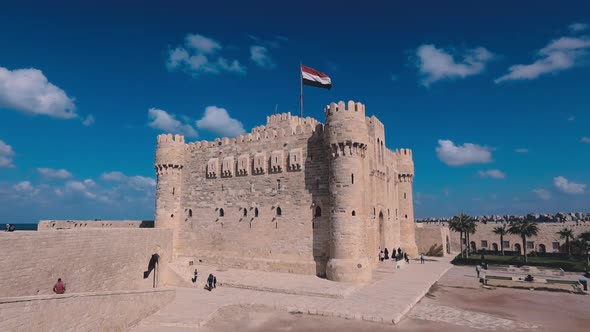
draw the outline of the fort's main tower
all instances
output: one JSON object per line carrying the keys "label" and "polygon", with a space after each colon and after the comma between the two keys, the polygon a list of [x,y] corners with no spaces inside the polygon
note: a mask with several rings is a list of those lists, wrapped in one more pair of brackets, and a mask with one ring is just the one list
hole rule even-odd
{"label": "fort's main tower", "polygon": [[184,167],[185,159],[185,145],[184,136],[168,134],[157,136],[157,147],[155,159],[155,169],[157,176],[156,203],[155,214],[155,227],[160,228],[173,229],[173,246],[178,246],[178,233],[180,228],[183,211],[181,204],[182,180],[182,171]]}
{"label": "fort's main tower", "polygon": [[369,138],[365,118],[365,108],[363,104],[349,101],[347,105],[342,101],[338,104],[332,103],[325,109],[326,121],[324,131],[325,136],[324,141],[327,146],[329,162],[329,184],[331,205],[329,238],[330,242],[330,257],[326,267],[327,278],[334,281],[370,281],[372,276],[372,267],[367,257],[363,253],[363,225],[366,215],[365,207],[364,160]]}
{"label": "fort's main tower", "polygon": [[412,155],[412,150],[408,149],[400,149],[395,151],[394,155],[397,165],[398,172],[396,180],[398,184],[398,194],[400,214],[400,230],[401,248],[410,255],[417,255],[418,251],[415,239],[414,208],[413,207],[413,191],[414,165]]}

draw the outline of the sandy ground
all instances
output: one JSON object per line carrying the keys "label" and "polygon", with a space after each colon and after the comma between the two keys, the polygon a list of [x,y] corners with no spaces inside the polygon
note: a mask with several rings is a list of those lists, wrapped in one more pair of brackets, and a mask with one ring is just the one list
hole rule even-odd
{"label": "sandy ground", "polygon": [[313,316],[274,311],[270,308],[261,306],[252,307],[236,306],[225,307],[204,327],[204,331],[242,331],[246,332],[289,331],[331,332],[349,331],[353,332],[372,331],[378,332],[387,331],[407,332],[420,331],[535,331],[587,331],[590,324],[590,296],[559,293],[498,288],[493,290],[482,289],[479,285],[472,269],[465,267],[453,267],[431,290],[397,326],[319,316]]}

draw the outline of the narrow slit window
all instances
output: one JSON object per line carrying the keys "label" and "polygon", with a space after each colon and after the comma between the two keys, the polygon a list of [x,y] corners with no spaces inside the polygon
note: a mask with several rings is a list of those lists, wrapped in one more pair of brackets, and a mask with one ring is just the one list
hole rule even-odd
{"label": "narrow slit window", "polygon": [[356,216],[356,213],[354,209],[352,212],[352,216]]}
{"label": "narrow slit window", "polygon": [[247,217],[248,213],[247,208],[244,208],[243,211],[243,216],[246,217]]}
{"label": "narrow slit window", "polygon": [[351,174],[351,183],[354,184],[354,174]]}
{"label": "narrow slit window", "polygon": [[315,212],[314,216],[317,217],[321,217],[321,208],[320,206],[316,206],[315,211]]}
{"label": "narrow slit window", "polygon": [[222,217],[224,217],[224,211],[222,207],[219,212],[219,216]]}
{"label": "narrow slit window", "polygon": [[282,214],[282,209],[279,207],[277,207],[276,210],[276,214],[277,216],[281,216]]}
{"label": "narrow slit window", "polygon": [[255,208],[254,213],[255,213],[255,217],[258,217],[259,216],[259,212],[258,208]]}

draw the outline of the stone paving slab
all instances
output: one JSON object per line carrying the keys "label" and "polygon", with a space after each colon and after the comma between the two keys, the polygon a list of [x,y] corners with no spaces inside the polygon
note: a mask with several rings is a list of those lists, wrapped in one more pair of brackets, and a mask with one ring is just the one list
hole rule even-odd
{"label": "stone paving slab", "polygon": [[[342,298],[333,298],[259,291],[248,289],[231,288],[222,286],[209,292],[200,288],[177,288],[176,301],[144,320],[132,330],[136,332],[157,331],[194,331],[203,326],[213,317],[220,308],[229,305],[265,305],[275,309],[312,315],[328,316],[361,321],[370,321],[388,324],[397,324],[428,291],[433,284],[452,267],[449,258],[442,258],[438,261],[421,264],[414,261],[398,273],[388,273],[380,272],[372,283],[358,285],[356,289]],[[288,287],[293,275],[286,278],[280,274],[271,273],[272,278]],[[267,278],[266,273],[258,272],[261,279]]]}

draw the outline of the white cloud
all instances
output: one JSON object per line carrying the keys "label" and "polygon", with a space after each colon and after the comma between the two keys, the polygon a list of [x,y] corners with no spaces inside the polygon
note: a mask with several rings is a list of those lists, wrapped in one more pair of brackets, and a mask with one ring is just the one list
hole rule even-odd
{"label": "white cloud", "polygon": [[514,151],[517,153],[528,153],[529,151],[528,149],[524,148],[519,148]]}
{"label": "white cloud", "polygon": [[150,121],[148,124],[151,127],[163,131],[167,133],[178,134],[184,135],[190,137],[197,137],[198,135],[197,131],[191,125],[187,123],[183,123],[177,119],[176,119],[175,115],[169,113],[163,110],[154,108],[150,108],[148,111],[148,117]]}
{"label": "white cloud", "polygon": [[464,54],[458,55],[463,59],[457,63],[453,55],[441,48],[437,48],[431,44],[424,44],[417,48],[416,53],[418,59],[417,66],[422,77],[422,84],[426,86],[443,79],[450,79],[463,78],[478,74],[484,71],[486,64],[494,58],[493,54],[483,47],[479,47],[465,51]]}
{"label": "white cloud", "polygon": [[93,115],[89,115],[83,120],[82,124],[85,126],[88,126],[92,125],[95,121],[95,119]]}
{"label": "white cloud", "polygon": [[537,52],[538,59],[534,62],[530,64],[521,64],[510,66],[507,74],[496,79],[495,83],[511,80],[530,80],[535,79],[542,75],[550,73],[555,73],[569,69],[580,63],[582,59],[586,58],[588,54],[588,49],[590,49],[590,38],[587,36],[573,37],[566,36],[551,41],[549,44]]}
{"label": "white cloud", "polygon": [[184,46],[179,46],[169,51],[168,57],[166,65],[169,70],[181,70],[196,76],[204,74],[220,74],[226,72],[231,73],[246,74],[246,69],[236,60],[229,60],[219,54],[222,48],[221,44],[210,38],[197,34],[190,34],[185,37],[185,42]]}
{"label": "white cloud", "polygon": [[13,163],[13,157],[15,154],[12,147],[4,142],[5,141],[0,140],[0,168],[13,168],[15,167]]}
{"label": "white cloud", "polygon": [[569,181],[569,180],[562,176],[558,176],[553,179],[554,185],[557,189],[564,193],[569,194],[582,194],[585,192],[586,184],[580,184],[572,182]]}
{"label": "white cloud", "polygon": [[436,147],[436,152],[439,159],[450,166],[457,166],[475,163],[488,163],[492,161],[491,152],[494,149],[470,143],[466,143],[461,146],[457,146],[450,140],[438,140],[439,146]]}
{"label": "white cloud", "polygon": [[490,169],[492,170],[483,171],[479,171],[478,173],[480,177],[489,178],[499,179],[503,179],[506,178],[506,174],[501,171],[497,169]]}
{"label": "white cloud", "polygon": [[34,187],[32,185],[30,181],[23,181],[14,185],[13,187],[17,192],[22,193],[26,193],[34,191]]}
{"label": "white cloud", "polygon": [[102,174],[101,177],[102,180],[112,182],[118,182],[122,183],[132,189],[137,190],[154,190],[156,185],[156,181],[152,178],[141,176],[128,176],[121,172],[115,171],[113,172],[107,172]]}
{"label": "white cloud", "polygon": [[205,110],[204,116],[196,122],[197,127],[200,129],[208,130],[223,136],[232,137],[246,133],[242,123],[239,121],[230,117],[226,109],[213,106],[208,106]]}
{"label": "white cloud", "polygon": [[268,48],[263,46],[258,45],[254,45],[250,47],[250,59],[256,63],[259,67],[271,69],[277,67],[270,56]]}
{"label": "white cloud", "polygon": [[590,25],[585,23],[574,23],[568,26],[569,30],[574,33],[578,32],[583,31],[590,28]]}
{"label": "white cloud", "polygon": [[68,97],[65,91],[49,82],[43,73],[37,69],[21,69],[9,70],[0,66],[0,107],[8,108],[30,114],[39,115],[45,115],[57,118],[66,119],[75,118],[78,116],[75,111],[76,107],[72,98]]}
{"label": "white cloud", "polygon": [[43,177],[53,179],[58,179],[62,180],[70,178],[72,175],[70,172],[64,169],[41,168],[37,168],[38,173],[42,175]]}
{"label": "white cloud", "polygon": [[551,198],[551,194],[548,190],[544,189],[534,189],[533,191],[540,199],[544,200],[548,200]]}
{"label": "white cloud", "polygon": [[[98,194],[90,190],[90,184],[86,181],[83,182],[79,181],[72,181],[67,182],[64,187],[66,192],[72,194],[80,194],[87,198],[104,202],[108,202],[109,198],[103,194]],[[55,193],[59,195],[64,193],[60,189],[56,189],[59,191]]]}
{"label": "white cloud", "polygon": [[[582,137],[580,141],[583,143],[590,143],[590,137]],[[1,167],[1,162],[0,165]]]}

